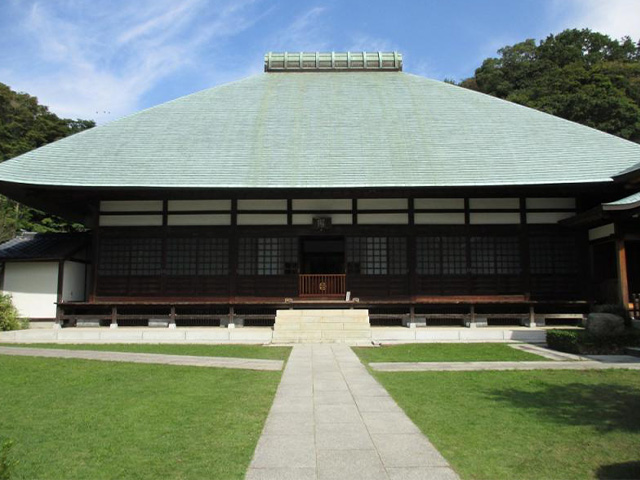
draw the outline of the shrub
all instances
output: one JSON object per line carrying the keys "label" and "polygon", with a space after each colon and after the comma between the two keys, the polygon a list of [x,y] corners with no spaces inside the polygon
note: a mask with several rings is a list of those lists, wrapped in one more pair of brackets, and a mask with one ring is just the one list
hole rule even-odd
{"label": "shrub", "polygon": [[0,296],[0,331],[16,330],[26,328],[29,323],[25,320],[20,318],[18,312],[12,303],[10,295],[4,294]]}
{"label": "shrub", "polygon": [[581,339],[586,333],[582,330],[569,330],[555,329],[546,331],[546,341],[548,346],[553,349],[556,350],[569,353],[580,353],[580,347]]}
{"label": "shrub", "polygon": [[623,334],[605,337],[598,337],[591,335],[584,330],[569,330],[556,329],[547,331],[546,336],[547,345],[552,349],[569,353],[580,354],[623,354],[625,347],[640,345],[640,332],[629,331]]}
{"label": "shrub", "polygon": [[596,355],[600,354],[604,355],[609,354],[623,354],[626,347],[636,346],[640,345],[640,332],[628,331],[627,332],[617,335],[606,337],[597,337],[587,334],[584,337],[581,342],[580,349],[582,353]]}

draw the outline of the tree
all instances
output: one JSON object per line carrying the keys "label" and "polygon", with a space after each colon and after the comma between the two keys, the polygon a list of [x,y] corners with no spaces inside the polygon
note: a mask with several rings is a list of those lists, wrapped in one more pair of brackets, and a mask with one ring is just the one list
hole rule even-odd
{"label": "tree", "polygon": [[570,29],[548,37],[537,44],[532,39],[498,50],[500,57],[486,59],[471,78],[463,80],[459,85],[530,107],[640,143],[640,42],[635,44],[629,36],[617,41],[605,35],[587,30]]}
{"label": "tree", "polygon": [[[37,98],[27,94],[13,91],[7,85],[0,83],[0,162],[4,161],[70,135],[95,126],[94,121],[78,119],[74,120],[61,118],[49,111],[47,107],[39,104]],[[0,195],[0,241],[4,241],[13,237],[20,229],[39,232],[54,231],[73,231],[83,228],[78,224],[70,224],[59,218],[19,204]]]}

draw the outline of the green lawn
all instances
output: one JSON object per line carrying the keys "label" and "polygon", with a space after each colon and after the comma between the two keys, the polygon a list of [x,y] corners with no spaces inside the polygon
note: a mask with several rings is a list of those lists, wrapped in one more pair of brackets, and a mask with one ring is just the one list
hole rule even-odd
{"label": "green lawn", "polygon": [[0,356],[0,442],[8,438],[15,442],[10,456],[19,462],[11,479],[199,479],[203,478],[242,479],[250,461],[280,379],[281,372],[267,372],[61,359]]}
{"label": "green lawn", "polygon": [[291,347],[269,347],[258,345],[210,345],[184,344],[16,344],[11,344],[0,344],[0,346],[9,347],[45,348],[58,349],[91,350],[145,353],[153,353],[177,355],[210,356],[233,357],[269,359],[287,360]]}
{"label": "green lawn", "polygon": [[640,479],[640,371],[613,371],[437,372],[373,373],[411,418],[422,430],[464,479],[536,479],[586,479],[601,478]]}
{"label": "green lawn", "polygon": [[426,343],[421,344],[407,344],[377,347],[358,347],[353,349],[364,363],[377,362],[459,362],[482,361],[538,361],[547,360],[546,358],[533,354],[512,348],[506,344],[494,343],[472,343],[468,344],[458,343]]}

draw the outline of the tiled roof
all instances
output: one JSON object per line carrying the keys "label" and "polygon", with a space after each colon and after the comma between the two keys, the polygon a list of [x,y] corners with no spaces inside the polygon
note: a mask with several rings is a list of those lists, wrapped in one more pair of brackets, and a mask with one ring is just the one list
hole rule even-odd
{"label": "tiled roof", "polygon": [[614,175],[614,179],[616,177],[626,177],[632,174],[636,174],[640,173],[640,163],[637,163]]}
{"label": "tiled roof", "polygon": [[629,196],[613,202],[605,203],[603,205],[603,210],[626,210],[640,206],[640,191]]}
{"label": "tiled roof", "polygon": [[0,260],[23,260],[36,259],[41,260],[45,259],[60,260],[67,258],[88,244],[89,240],[89,235],[82,233],[42,233],[38,234],[30,233],[26,233],[4,243],[0,244]]}
{"label": "tiled roof", "polygon": [[400,72],[321,71],[315,72],[266,73],[190,95],[53,143],[1,164],[0,181],[42,185],[96,187],[240,188],[403,187],[550,184],[610,181],[612,176],[640,162],[640,146],[605,133],[464,88]]}

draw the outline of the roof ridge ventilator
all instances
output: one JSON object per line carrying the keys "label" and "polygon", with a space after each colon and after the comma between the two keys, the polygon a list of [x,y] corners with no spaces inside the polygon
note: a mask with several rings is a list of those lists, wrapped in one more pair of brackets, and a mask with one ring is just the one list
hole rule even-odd
{"label": "roof ridge ventilator", "polygon": [[308,72],[331,71],[402,71],[402,54],[395,52],[268,52],[264,59],[264,72]]}

